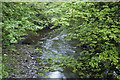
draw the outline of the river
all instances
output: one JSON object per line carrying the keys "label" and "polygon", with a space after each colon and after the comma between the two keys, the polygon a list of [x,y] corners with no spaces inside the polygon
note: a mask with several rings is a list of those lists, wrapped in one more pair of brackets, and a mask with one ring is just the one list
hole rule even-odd
{"label": "river", "polygon": [[[79,76],[72,72],[71,73],[69,68],[63,69],[56,69],[52,71],[50,71],[46,73],[43,72],[44,76],[42,76],[42,77],[37,74],[41,71],[38,71],[43,67],[45,68],[50,66],[44,66],[38,61],[43,60],[44,60],[48,59],[49,61],[50,56],[53,57],[60,57],[57,55],[68,56],[74,55],[76,57],[78,56],[74,53],[77,53],[81,51],[79,48],[78,50],[76,46],[75,46],[78,42],[76,41],[68,42],[64,40],[65,36],[67,36],[64,31],[64,33],[63,34],[60,34],[60,31],[58,31],[56,32],[48,29],[42,30],[44,31],[39,32],[39,36],[31,35],[29,36],[23,41],[19,44],[16,45],[16,49],[17,53],[12,52],[14,53],[9,54],[9,52],[7,52],[3,55],[7,57],[7,67],[9,70],[13,70],[9,76],[9,77],[16,78],[45,78],[43,77],[48,76],[48,78],[76,78]],[[37,48],[40,48],[42,52],[45,56],[42,56],[40,52],[35,51],[33,50]],[[19,72],[18,75],[15,70],[15,69]],[[47,64],[45,61],[43,64]],[[48,51],[48,53],[46,54],[46,51]],[[20,72],[22,74],[19,74]],[[51,32],[50,34],[48,33]],[[46,55],[48,54],[50,55]],[[30,45],[27,45],[28,44]]]}
{"label": "river", "polygon": [[[76,74],[72,72],[71,68],[65,68],[63,69],[62,67],[56,68],[53,70],[47,71],[49,72],[39,71],[42,69],[46,69],[46,71],[49,67],[54,66],[47,63],[46,60],[51,60],[51,58],[52,57],[53,59],[52,60],[53,61],[56,63],[60,62],[54,59],[55,58],[58,58],[60,56],[74,56],[74,58],[78,58],[76,57],[80,55],[78,54],[82,51],[80,47],[76,47],[76,46],[79,42],[74,40],[72,41],[66,41],[65,38],[67,36],[66,31],[61,34],[61,31],[57,31],[46,29],[43,30],[37,33],[39,34],[38,36],[34,35],[28,35],[25,40],[21,41],[21,43],[15,45],[16,49],[15,47],[16,52],[12,52],[12,53],[9,51],[3,51],[4,55],[2,55],[6,57],[5,61],[8,70],[10,70],[10,73],[8,77],[17,78],[45,78],[47,76],[49,78],[60,78],[64,79],[69,78],[78,78],[80,77]],[[108,76],[107,75],[109,71],[110,70],[107,70],[100,75]],[[114,74],[113,75],[114,77],[118,75],[115,73],[117,72],[113,71]],[[44,76],[40,76],[39,73],[42,73],[43,75]],[[41,49],[37,51],[36,49]],[[18,72],[20,73],[17,73]],[[87,78],[87,75],[86,76]]]}

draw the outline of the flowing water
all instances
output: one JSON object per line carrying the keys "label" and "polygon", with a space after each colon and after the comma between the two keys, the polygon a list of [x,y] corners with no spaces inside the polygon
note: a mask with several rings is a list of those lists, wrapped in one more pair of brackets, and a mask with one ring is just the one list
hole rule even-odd
{"label": "flowing water", "polygon": [[[75,74],[71,72],[69,68],[65,69],[56,69],[53,71],[47,72],[49,73],[44,73],[44,75],[45,76],[41,77],[37,74],[40,72],[39,70],[44,67],[45,68],[50,67],[48,66],[42,66],[42,64],[38,61],[41,60],[50,59],[50,56],[53,57],[60,57],[57,55],[68,56],[74,55],[76,57],[79,55],[74,54],[79,52],[82,51],[75,46],[78,42],[76,41],[68,42],[64,40],[64,37],[68,35],[64,34],[66,33],[60,34],[60,31],[54,32],[52,30],[51,32],[53,33],[49,34],[47,33],[50,32],[50,30],[47,30],[47,29],[40,32],[38,33],[41,35],[37,36],[29,36],[21,43],[24,43],[25,44],[17,44],[16,47],[17,53],[13,53],[9,54],[9,52],[7,52],[3,55],[7,57],[8,57],[7,60],[8,61],[7,64],[8,69],[13,70],[9,76],[9,77],[24,78],[45,78],[43,77],[48,76],[50,78],[75,78],[79,77]],[[32,51],[36,48],[40,48],[42,51],[42,53]],[[20,75],[21,74],[12,73],[15,72],[14,69],[15,69],[22,74]],[[25,43],[31,43],[31,45],[26,45]],[[48,52],[47,54],[45,54],[47,50]],[[46,56],[42,56],[43,53]],[[45,61],[43,64],[47,64]],[[46,55],[48,54],[50,55]],[[39,69],[36,69],[37,68]]]}
{"label": "flowing water", "polygon": [[[17,54],[16,52],[9,53],[11,52],[7,51],[4,51],[3,49],[4,55],[5,57],[6,55],[6,65],[8,69],[8,70],[12,71],[9,77],[16,78],[45,78],[43,77],[48,76],[48,78],[64,78],[62,79],[71,78],[78,78],[78,75],[73,73],[70,68],[66,68],[64,69],[60,68],[58,69],[56,68],[52,71],[50,71],[46,73],[42,72],[44,74],[42,77],[37,74],[40,73],[41,73],[40,70],[41,69],[43,68],[46,69],[54,65],[48,65],[48,63],[46,62],[42,63],[39,61],[50,60],[50,57],[60,57],[57,55],[66,56],[71,56],[73,55],[76,59],[81,50],[81,49],[75,46],[80,42],[74,41],[68,42],[64,40],[67,35],[66,36],[66,32],[63,32],[63,34],[60,34],[60,31],[55,32],[48,29],[46,29],[44,30],[39,32],[39,36],[31,35],[30,35],[23,41],[19,44],[16,45]],[[40,48],[42,52],[33,51],[37,48]],[[106,70],[103,75],[107,75],[109,70]],[[115,76],[117,75],[114,70],[114,74]],[[58,62],[53,59],[53,61],[57,63]],[[20,73],[15,73],[18,71]],[[45,65],[45,66],[43,65],[44,63]],[[50,34],[48,33],[51,32]],[[45,56],[42,55],[44,54]],[[47,55],[46,53],[47,51]],[[28,44],[30,45],[27,45]]]}

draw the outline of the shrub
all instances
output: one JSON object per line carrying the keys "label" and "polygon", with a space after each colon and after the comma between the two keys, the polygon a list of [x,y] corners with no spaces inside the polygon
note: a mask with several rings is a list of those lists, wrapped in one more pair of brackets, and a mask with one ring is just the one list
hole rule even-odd
{"label": "shrub", "polygon": [[[120,65],[120,54],[119,50],[120,38],[120,17],[119,19],[120,13],[119,15],[120,10],[119,7],[120,3],[112,3],[114,2],[108,3],[93,3],[75,2],[66,2],[68,3],[63,3],[59,8],[51,10],[50,14],[51,13],[55,15],[59,15],[60,16],[59,18],[55,18],[55,17],[51,19],[51,23],[53,23],[55,28],[57,25],[61,25],[61,28],[66,28],[68,31],[68,35],[66,39],[67,41],[75,39],[79,41],[79,44],[76,46],[80,46],[84,49],[81,53],[80,51],[80,55],[76,60],[77,62],[73,64],[75,68],[74,68],[73,72],[77,72],[78,74],[82,76],[84,74],[83,72],[90,75],[92,77],[104,77],[100,75],[105,71],[110,69],[109,73],[113,74],[114,69],[118,75],[118,79],[119,77]],[[83,71],[82,73],[80,72]],[[92,72],[93,74],[90,73]]]}

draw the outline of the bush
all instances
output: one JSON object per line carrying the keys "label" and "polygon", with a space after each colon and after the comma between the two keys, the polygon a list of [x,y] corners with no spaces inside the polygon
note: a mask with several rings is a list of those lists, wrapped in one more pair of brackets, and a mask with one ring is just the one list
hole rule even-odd
{"label": "bush", "polygon": [[[2,32],[3,39],[3,43],[4,47],[6,44],[7,46],[11,43],[17,43],[17,40],[21,40],[23,38],[20,36],[24,36],[28,34],[28,32],[31,32],[29,31],[33,32],[40,29],[43,29],[44,25],[41,25],[45,23],[43,21],[41,18],[40,20],[38,16],[35,15],[40,14],[40,11],[36,10],[36,12],[35,9],[36,9],[35,4],[28,3],[24,3],[20,2],[20,3],[9,2],[5,2],[3,3],[2,4],[2,15],[3,13],[2,22],[2,27],[3,31],[2,29],[3,33]],[[42,24],[37,24],[41,22]],[[45,16],[41,15],[39,16],[43,16],[43,17]]]}
{"label": "bush", "polygon": [[120,10],[119,7],[120,3],[92,3],[74,2],[66,2],[68,3],[63,3],[59,8],[51,10],[50,14],[51,13],[55,15],[59,15],[61,17],[57,18],[53,18],[51,19],[51,23],[53,23],[55,28],[57,25],[61,25],[61,28],[66,28],[68,31],[68,36],[66,39],[67,41],[75,39],[79,41],[79,44],[76,46],[80,46],[84,49],[82,50],[84,51],[80,52],[80,56],[76,59],[77,62],[71,65],[76,68],[74,68],[73,72],[75,72],[82,76],[84,73],[81,73],[81,71],[85,72],[86,73],[84,74],[88,74],[92,77],[104,77],[100,74],[104,73],[104,71],[109,70],[109,74],[107,74],[109,78],[110,73],[111,74],[113,74],[114,69],[115,70],[119,78],[120,64],[120,50],[119,52],[120,42],[120,18],[119,20],[120,13],[119,15]]}

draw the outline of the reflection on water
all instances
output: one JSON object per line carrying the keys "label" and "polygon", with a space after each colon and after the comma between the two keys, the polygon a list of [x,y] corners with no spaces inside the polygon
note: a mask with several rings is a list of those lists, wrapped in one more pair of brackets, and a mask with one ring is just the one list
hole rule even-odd
{"label": "reflection on water", "polygon": [[66,78],[63,73],[62,73],[58,71],[54,72],[49,72],[48,77],[51,78],[64,78],[65,79]]}

